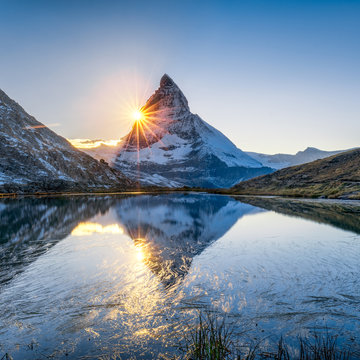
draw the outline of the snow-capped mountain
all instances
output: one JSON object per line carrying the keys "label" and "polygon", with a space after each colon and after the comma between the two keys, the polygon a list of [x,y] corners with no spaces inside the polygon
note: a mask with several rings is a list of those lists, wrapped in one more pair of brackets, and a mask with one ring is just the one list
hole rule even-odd
{"label": "snow-capped mountain", "polygon": [[0,90],[0,192],[28,192],[43,191],[84,190],[113,188],[120,189],[128,186],[132,183],[119,171],[111,168],[75,148],[65,139],[49,129],[33,117],[26,113],[24,109]]}
{"label": "snow-capped mountain", "polygon": [[127,176],[138,179],[142,183],[147,185],[152,184],[166,186],[193,186],[214,188],[219,187],[229,187],[241,181],[260,175],[272,172],[273,170],[263,165],[239,149],[225,136],[219,131],[204,121],[197,115],[190,112],[187,100],[182,92],[169,76],[165,74],[161,79],[160,86],[141,109],[144,115],[143,121],[135,123],[130,133],[124,137],[113,165],[114,167],[122,170]]}
{"label": "snow-capped mountain", "polygon": [[306,163],[321,159],[344,152],[351,150],[351,149],[346,150],[326,151],[321,150],[313,147],[308,147],[303,151],[299,151],[294,155],[281,153],[272,155],[253,152],[245,152],[250,156],[259,161],[266,166],[276,169],[276,170],[292,166]]}

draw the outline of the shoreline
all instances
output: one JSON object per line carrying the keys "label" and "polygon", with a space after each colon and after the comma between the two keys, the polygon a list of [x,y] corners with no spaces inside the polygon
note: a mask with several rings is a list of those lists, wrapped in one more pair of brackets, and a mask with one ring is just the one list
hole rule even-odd
{"label": "shoreline", "polygon": [[360,199],[346,198],[309,197],[291,196],[274,194],[274,195],[237,194],[217,189],[181,189],[183,188],[173,189],[168,188],[164,189],[157,189],[122,191],[117,192],[115,191],[106,192],[102,191],[96,192],[46,192],[24,193],[0,193],[0,199],[13,199],[33,197],[37,198],[52,197],[59,197],[82,196],[88,197],[93,196],[124,196],[155,195],[177,193],[200,193],[212,195],[217,195],[230,196],[238,199],[245,198],[274,199],[304,202],[323,203],[346,204],[350,204],[360,206]]}

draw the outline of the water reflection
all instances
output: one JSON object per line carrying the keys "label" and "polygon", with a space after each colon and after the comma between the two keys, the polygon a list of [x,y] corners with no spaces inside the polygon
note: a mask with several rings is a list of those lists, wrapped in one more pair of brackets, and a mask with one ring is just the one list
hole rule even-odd
{"label": "water reflection", "polygon": [[[27,353],[28,346],[35,338],[40,350],[49,356],[60,357],[70,350],[74,357],[98,351],[99,355],[109,348],[112,357],[116,352],[126,359],[128,354],[137,354],[138,358],[151,358],[161,350],[165,353],[169,340],[163,334],[176,334],[184,329],[177,310],[186,294],[176,287],[189,271],[193,258],[222,236],[244,215],[261,211],[250,205],[240,203],[229,197],[200,195],[176,195],[117,197],[29,198],[0,201],[1,237],[1,249],[2,255],[1,272],[0,305],[4,313],[0,318],[0,344],[20,358],[35,358],[40,353]],[[20,349],[14,351],[14,339],[21,344]]]}
{"label": "water reflection", "polygon": [[331,225],[338,228],[360,234],[360,201],[354,201],[322,200],[295,199],[291,199],[272,197],[241,197],[237,199],[243,203],[250,204],[257,207],[296,217],[300,217],[317,222]]}
{"label": "water reflection", "polygon": [[[239,218],[246,214],[259,212],[260,210],[246,204],[242,204],[229,197],[221,196],[212,196],[209,202],[209,196],[174,194],[176,195],[117,197],[77,197],[5,199],[0,203],[0,257],[1,261],[0,284],[9,281],[27,266],[57,243],[68,236],[83,236],[95,234],[127,234],[133,240],[137,250],[137,259],[144,262],[161,280],[166,287],[170,287],[186,275],[191,265],[192,258],[227,232]],[[111,207],[116,209],[117,216],[112,224],[102,224],[104,217]],[[97,216],[99,222],[88,220]]]}
{"label": "water reflection", "polygon": [[114,199],[108,198],[92,198],[69,197],[65,198],[39,198],[5,199],[1,200],[0,205],[0,284],[11,280],[14,276],[22,271],[27,266],[61,240],[65,238],[82,222],[93,217],[97,214],[103,214],[107,212],[110,207],[114,202]]}
{"label": "water reflection", "polygon": [[333,329],[341,327],[352,336],[360,331],[359,307],[358,256],[360,252],[359,231],[359,208],[337,203],[284,202],[280,199],[235,199],[230,197],[199,194],[163,194],[161,195],[12,199],[0,201],[0,248],[2,259],[0,267],[0,353],[7,351],[16,359],[42,358],[43,354],[57,358],[103,358],[146,359],[173,356],[176,349],[170,348],[185,331],[184,325],[194,318],[194,308],[207,309],[231,315],[231,319],[240,319],[239,332],[248,323],[252,338],[294,334],[327,324]]}
{"label": "water reflection", "polygon": [[261,211],[255,207],[237,202],[229,197],[221,196],[170,194],[172,195],[144,196],[124,199],[116,204],[116,209],[119,221],[127,234],[133,239],[138,252],[138,258],[144,261],[155,274],[159,277],[166,288],[171,287],[179,281],[188,273],[193,257],[199,254],[207,247],[225,234],[235,223],[238,219],[245,215]]}
{"label": "water reflection", "polygon": [[94,222],[81,222],[72,230],[71,235],[74,236],[81,236],[90,235],[95,233],[104,234],[110,233],[111,234],[123,234],[124,232],[122,228],[117,224],[113,224],[102,226],[104,225]]}

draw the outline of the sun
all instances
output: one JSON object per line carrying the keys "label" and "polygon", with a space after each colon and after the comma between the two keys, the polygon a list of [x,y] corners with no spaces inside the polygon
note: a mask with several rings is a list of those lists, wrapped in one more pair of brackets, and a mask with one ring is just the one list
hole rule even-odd
{"label": "sun", "polygon": [[142,110],[135,110],[132,115],[135,121],[140,122],[143,120],[144,120],[144,114],[140,111]]}

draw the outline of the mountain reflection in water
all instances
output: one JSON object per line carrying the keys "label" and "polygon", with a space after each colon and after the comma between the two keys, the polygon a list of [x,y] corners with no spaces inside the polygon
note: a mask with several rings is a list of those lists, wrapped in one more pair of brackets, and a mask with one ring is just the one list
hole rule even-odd
{"label": "mountain reflection in water", "polygon": [[0,207],[0,356],[7,351],[16,359],[35,359],[43,356],[61,358],[69,354],[73,358],[109,358],[113,357],[145,359],[173,356],[178,340],[197,315],[195,309],[209,310],[230,315],[232,319],[240,319],[237,331],[242,332],[247,325],[250,337],[273,336],[306,332],[313,327],[331,326],[330,330],[340,327],[350,336],[359,332],[360,288],[357,278],[360,228],[359,207],[348,203],[292,201],[278,199],[238,198],[216,195],[175,193],[171,194],[131,196],[81,196],[42,198],[1,199]]}
{"label": "mountain reflection in water", "polygon": [[145,256],[141,256],[152,271],[159,277],[166,288],[173,285],[187,274],[191,265],[192,258],[200,253],[213,242],[223,236],[235,223],[238,219],[247,214],[255,213],[261,211],[252,206],[234,201],[229,197],[219,196],[211,196],[211,202],[207,196],[177,194],[173,195],[144,196],[125,199],[115,205],[119,220],[126,232],[134,241],[139,251],[146,252]]}
{"label": "mountain reflection in water", "polygon": [[360,234],[360,205],[358,201],[319,200],[301,199],[290,199],[274,197],[252,197],[250,196],[237,198],[239,201],[261,208],[292,216],[305,218],[316,222],[331,225],[338,228]]}
{"label": "mountain reflection in water", "polygon": [[79,223],[93,217],[97,214],[104,214],[114,202],[111,198],[100,198],[64,197],[62,198],[38,198],[4,199],[0,202],[0,284],[9,281],[18,273],[62,239],[66,238]]}
{"label": "mountain reflection in water", "polygon": [[[133,239],[139,253],[138,257],[145,262],[167,287],[172,285],[185,276],[191,264],[191,259],[205,248],[225,234],[242,215],[262,211],[250,205],[240,203],[227,196],[211,196],[211,202],[208,195],[190,195],[176,194],[174,195],[151,195],[123,197],[83,197],[41,198],[5,199],[0,204],[0,246],[1,274],[0,283],[6,282],[54,245],[69,235],[78,236],[90,235],[94,233],[106,233],[121,234],[125,231],[127,235]],[[99,221],[105,221],[100,217],[108,212],[110,208],[116,209],[117,217],[113,219],[116,223],[103,225],[99,223],[86,221],[98,214]]]}

